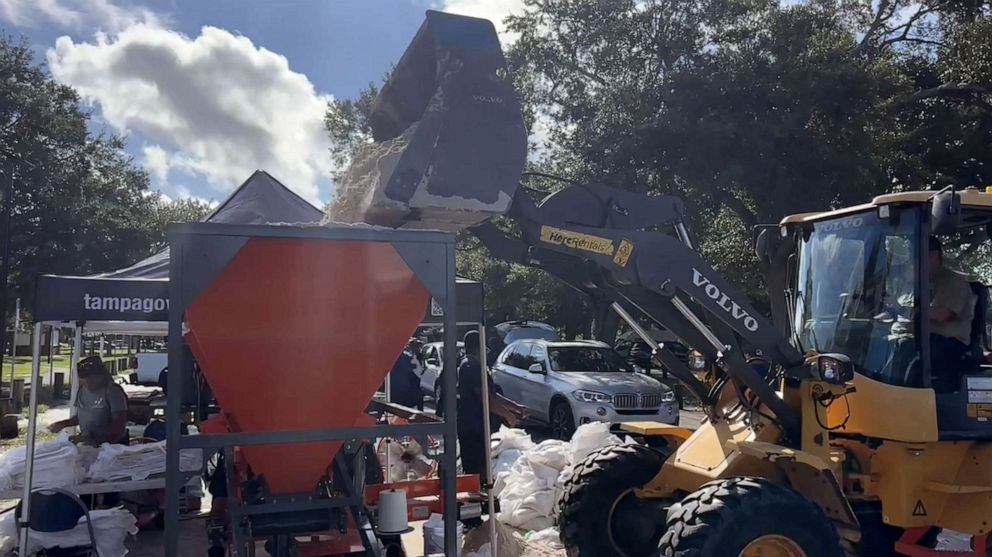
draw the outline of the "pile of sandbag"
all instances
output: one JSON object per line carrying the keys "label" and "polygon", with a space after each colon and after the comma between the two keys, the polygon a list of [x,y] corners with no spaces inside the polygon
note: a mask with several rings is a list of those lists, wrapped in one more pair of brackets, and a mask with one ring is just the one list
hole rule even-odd
{"label": "pile of sandbag", "polygon": [[[70,488],[82,482],[85,477],[85,471],[78,448],[69,439],[68,435],[63,433],[54,440],[36,444],[35,450],[32,485],[36,488]],[[0,455],[0,491],[5,491],[23,488],[26,456],[26,447],[18,447]]]}
{"label": "pile of sandbag", "polygon": [[[89,511],[99,556],[125,556],[128,552],[125,545],[127,536],[137,534],[136,519],[132,514],[123,508],[119,508]],[[29,530],[28,543],[28,553],[32,554],[44,549],[63,548],[70,548],[90,545],[90,539],[84,516],[74,529],[63,532],[48,533]],[[0,554],[6,555],[17,547],[17,528],[13,511],[0,515]]]}
{"label": "pile of sandbag", "polygon": [[522,430],[503,428],[493,436],[492,442],[494,465],[494,495],[500,500],[500,511],[497,517],[501,523],[530,532],[540,532],[542,541],[554,537],[552,529],[555,522],[555,503],[562,489],[567,468],[604,446],[621,443],[620,439],[609,432],[609,425],[604,423],[589,423],[578,428],[570,442],[549,439],[535,445],[529,435]]}
{"label": "pile of sandbag", "polygon": [[[142,480],[156,474],[164,474],[166,467],[166,441],[130,446],[105,444],[101,446],[95,459],[88,468],[87,477],[90,481],[97,482],[131,480]],[[180,454],[180,471],[199,471],[202,467],[202,449],[181,449]]]}

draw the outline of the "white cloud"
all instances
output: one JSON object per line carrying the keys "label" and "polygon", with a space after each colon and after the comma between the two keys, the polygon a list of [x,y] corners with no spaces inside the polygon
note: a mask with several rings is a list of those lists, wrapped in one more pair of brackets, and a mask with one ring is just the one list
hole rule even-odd
{"label": "white cloud", "polygon": [[0,0],[0,18],[20,27],[35,27],[47,24],[68,30],[100,30],[111,33],[116,33],[138,23],[158,24],[162,20],[155,12],[145,7],[108,0]]}
{"label": "white cloud", "polygon": [[328,96],[319,95],[307,77],[291,70],[285,57],[254,45],[249,39],[215,27],[204,27],[194,39],[156,26],[138,23],[121,31],[113,37],[98,33],[93,42],[75,43],[70,37],[59,37],[54,48],[48,51],[48,61],[55,78],[76,88],[85,100],[99,104],[106,123],[121,132],[137,132],[149,142],[143,149],[144,161],[153,175],[160,177],[177,172],[204,178],[220,192],[231,190],[257,168],[265,169],[309,200],[318,201],[318,182],[324,182],[331,166],[328,153],[329,143],[322,120]]}
{"label": "white cloud", "polygon": [[503,21],[509,14],[518,15],[524,12],[524,0],[441,0],[439,7],[445,12],[482,18],[492,21],[504,42],[511,43],[516,40],[517,34],[507,32]]}
{"label": "white cloud", "polygon": [[170,155],[166,150],[157,145],[146,145],[143,149],[143,163],[145,168],[151,175],[159,181],[163,182],[167,180],[170,167]]}

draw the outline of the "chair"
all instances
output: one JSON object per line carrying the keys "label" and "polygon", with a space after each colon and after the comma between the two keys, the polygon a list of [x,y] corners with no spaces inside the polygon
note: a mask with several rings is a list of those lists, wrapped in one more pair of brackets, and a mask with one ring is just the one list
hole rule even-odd
{"label": "chair", "polygon": [[[31,494],[28,525],[31,530],[45,533],[64,532],[74,529],[78,524],[80,519],[85,517],[91,545],[74,548],[74,550],[85,549],[92,555],[99,556],[92,523],[88,509],[81,499],[74,493],[63,489],[53,488],[42,488],[34,490]],[[19,527],[23,503],[19,503],[15,511],[15,519]],[[21,531],[18,526],[17,532],[20,537]]]}

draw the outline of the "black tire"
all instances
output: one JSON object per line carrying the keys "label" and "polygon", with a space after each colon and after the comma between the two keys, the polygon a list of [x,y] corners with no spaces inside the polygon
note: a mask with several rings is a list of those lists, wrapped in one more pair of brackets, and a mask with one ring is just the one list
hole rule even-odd
{"label": "black tire", "polygon": [[653,555],[664,532],[664,513],[659,502],[636,499],[632,490],[642,487],[658,474],[664,462],[664,455],[643,445],[612,445],[593,453],[566,473],[561,497],[558,502],[560,537],[570,557],[639,557]]}
{"label": "black tire", "polygon": [[570,441],[576,429],[574,417],[568,403],[560,400],[553,403],[549,415],[549,419],[551,430],[551,435],[553,438],[565,441]]}
{"label": "black tire", "polygon": [[781,543],[787,543],[797,557],[843,557],[843,552],[837,532],[820,508],[795,491],[760,478],[738,477],[708,483],[669,509],[666,532],[659,546],[661,557],[737,557],[757,539],[767,536],[776,536]]}

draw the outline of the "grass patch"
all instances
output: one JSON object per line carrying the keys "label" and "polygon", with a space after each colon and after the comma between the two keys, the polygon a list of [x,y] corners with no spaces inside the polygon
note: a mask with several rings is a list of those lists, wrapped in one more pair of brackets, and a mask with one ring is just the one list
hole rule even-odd
{"label": "grass patch", "polygon": [[[31,373],[32,360],[30,355],[20,355],[15,358],[14,373],[14,378],[26,378],[30,377]],[[67,355],[57,355],[53,357],[53,364],[56,372],[60,372],[67,373],[71,363],[71,358]],[[48,379],[49,363],[47,357],[42,357],[41,361],[40,374],[46,382]],[[4,378],[10,377],[10,357],[5,355],[2,373]]]}
{"label": "grass patch", "polygon": [[[17,438],[0,440],[0,451],[7,450],[18,447],[26,446],[26,438],[27,428],[21,428]],[[57,434],[52,433],[45,427],[39,427],[36,432],[36,443],[51,441],[57,438]]]}

